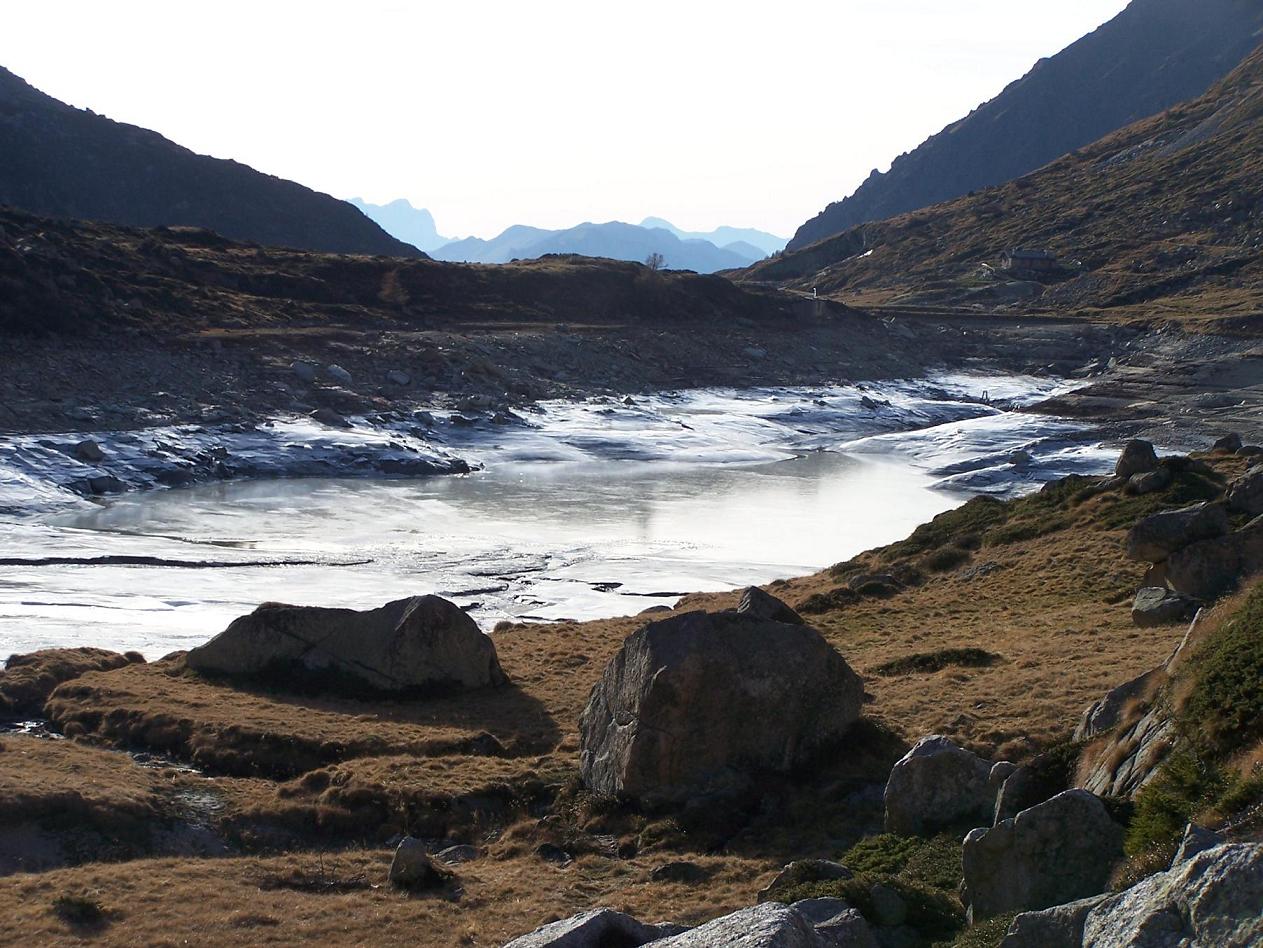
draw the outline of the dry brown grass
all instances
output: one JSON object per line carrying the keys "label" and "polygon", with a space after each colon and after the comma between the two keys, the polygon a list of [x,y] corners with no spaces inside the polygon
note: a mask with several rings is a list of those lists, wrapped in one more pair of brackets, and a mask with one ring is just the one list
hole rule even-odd
{"label": "dry brown grass", "polygon": [[98,648],[80,647],[61,649],[48,649],[10,657],[4,669],[0,670],[0,716],[40,715],[45,700],[58,685],[93,670],[106,670],[120,667],[132,662],[144,662],[137,652],[124,655]]}
{"label": "dry brown grass", "polygon": [[[563,869],[531,857],[487,858],[458,867],[462,894],[458,901],[403,895],[385,884],[389,854],[358,851],[323,856],[293,855],[269,859],[149,860],[108,867],[93,866],[0,880],[0,902],[7,918],[0,944],[80,945],[83,933],[59,919],[52,909],[54,900],[67,894],[99,901],[109,921],[91,933],[94,945],[414,944],[442,946],[499,945],[548,918],[563,917],[595,905],[609,905],[642,917],[694,923],[753,903],[757,888],[768,880],[764,867],[741,859],[699,860],[715,873],[702,885],[649,882],[648,873],[657,862],[649,859],[618,860],[587,855]],[[320,881],[347,883],[351,891],[313,891]],[[285,880],[302,881],[303,889],[286,887]]]}
{"label": "dry brown grass", "polygon": [[158,771],[139,768],[127,755],[62,740],[53,740],[24,735],[7,735],[0,739],[0,824],[10,824],[43,817],[92,812],[123,814],[131,818],[152,817],[158,810],[158,790],[162,783]]}

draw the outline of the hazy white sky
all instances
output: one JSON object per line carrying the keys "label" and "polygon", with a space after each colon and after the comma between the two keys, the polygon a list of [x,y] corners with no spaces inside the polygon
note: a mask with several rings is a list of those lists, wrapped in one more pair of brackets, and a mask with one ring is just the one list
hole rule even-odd
{"label": "hazy white sky", "polygon": [[235,159],[341,197],[360,196],[379,203],[401,196],[433,211],[444,234],[490,236],[514,222],[555,228],[582,222],[662,216],[689,230],[730,223],[788,234],[827,203],[851,192],[868,174],[1002,89],[1005,84],[1122,10],[1127,0],[860,0],[747,2],[743,0],[448,0],[444,2],[281,0],[38,0],[4,5],[0,63],[58,99],[160,132],[195,151]]}

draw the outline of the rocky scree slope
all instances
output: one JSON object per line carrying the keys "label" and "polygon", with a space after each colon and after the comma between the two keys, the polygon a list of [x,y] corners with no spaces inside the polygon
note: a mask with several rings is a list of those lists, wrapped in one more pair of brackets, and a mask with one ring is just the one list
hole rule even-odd
{"label": "rocky scree slope", "polygon": [[211,229],[228,237],[270,245],[334,252],[419,257],[425,254],[389,235],[352,205],[284,179],[264,174],[237,162],[197,154],[149,130],[117,122],[87,110],[76,109],[37,90],[12,73],[0,67],[0,203],[50,217],[90,219],[131,226],[190,225]]}
{"label": "rocky scree slope", "polygon": [[1263,27],[1263,7],[1241,0],[1136,0],[1117,17],[1053,57],[1039,61],[1026,76],[1008,86],[1000,94],[896,160],[887,174],[876,171],[849,197],[833,204],[801,226],[788,246],[792,252],[863,223],[903,214],[1016,178],[1128,124],[1200,94],[1235,67],[1253,48]]}
{"label": "rocky scree slope", "polygon": [[[851,302],[993,306],[1012,291],[1024,312],[1045,311],[1131,320],[1176,319],[1187,326],[1255,332],[1263,299],[1263,201],[1257,187],[1263,167],[1263,53],[1257,48],[1232,74],[1201,97],[1126,128],[1016,181],[904,216],[862,226],[745,271],[743,278],[824,292]],[[998,268],[1001,253],[1012,246],[1046,249],[1059,256],[1061,269],[1036,281],[1011,281]]]}

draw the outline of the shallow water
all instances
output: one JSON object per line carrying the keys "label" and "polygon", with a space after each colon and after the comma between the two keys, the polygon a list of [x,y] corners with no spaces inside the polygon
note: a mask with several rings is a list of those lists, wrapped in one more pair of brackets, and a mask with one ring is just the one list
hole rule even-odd
{"label": "shallow water", "polygon": [[[152,657],[200,643],[263,600],[367,608],[397,597],[435,591],[466,606],[485,628],[502,619],[590,618],[635,613],[689,591],[717,590],[806,573],[894,539],[979,490],[1019,493],[1063,473],[1103,471],[1110,458],[1085,431],[1067,422],[979,404],[981,391],[1022,404],[1054,389],[1046,380],[951,377],[927,381],[809,390],[699,391],[621,402],[546,405],[520,423],[493,424],[440,417],[426,434],[426,445],[484,466],[471,475],[421,478],[270,479],[131,493],[105,504],[81,502],[6,520],[1,556],[31,564],[0,567],[0,641],[9,653],[68,643],[139,650]],[[144,565],[87,564],[84,559],[145,556]],[[1030,464],[1010,464],[1010,454],[1022,447],[1035,457]],[[28,463],[23,477],[54,479]]]}

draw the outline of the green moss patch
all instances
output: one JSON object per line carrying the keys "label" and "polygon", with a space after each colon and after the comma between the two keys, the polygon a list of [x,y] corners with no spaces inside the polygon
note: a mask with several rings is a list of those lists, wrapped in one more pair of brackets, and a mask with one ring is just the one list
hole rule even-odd
{"label": "green moss patch", "polygon": [[948,667],[959,667],[978,668],[991,666],[999,660],[1000,656],[978,648],[947,648],[931,652],[917,653],[888,661],[874,668],[875,673],[884,677],[893,677],[917,673],[933,673]]}

